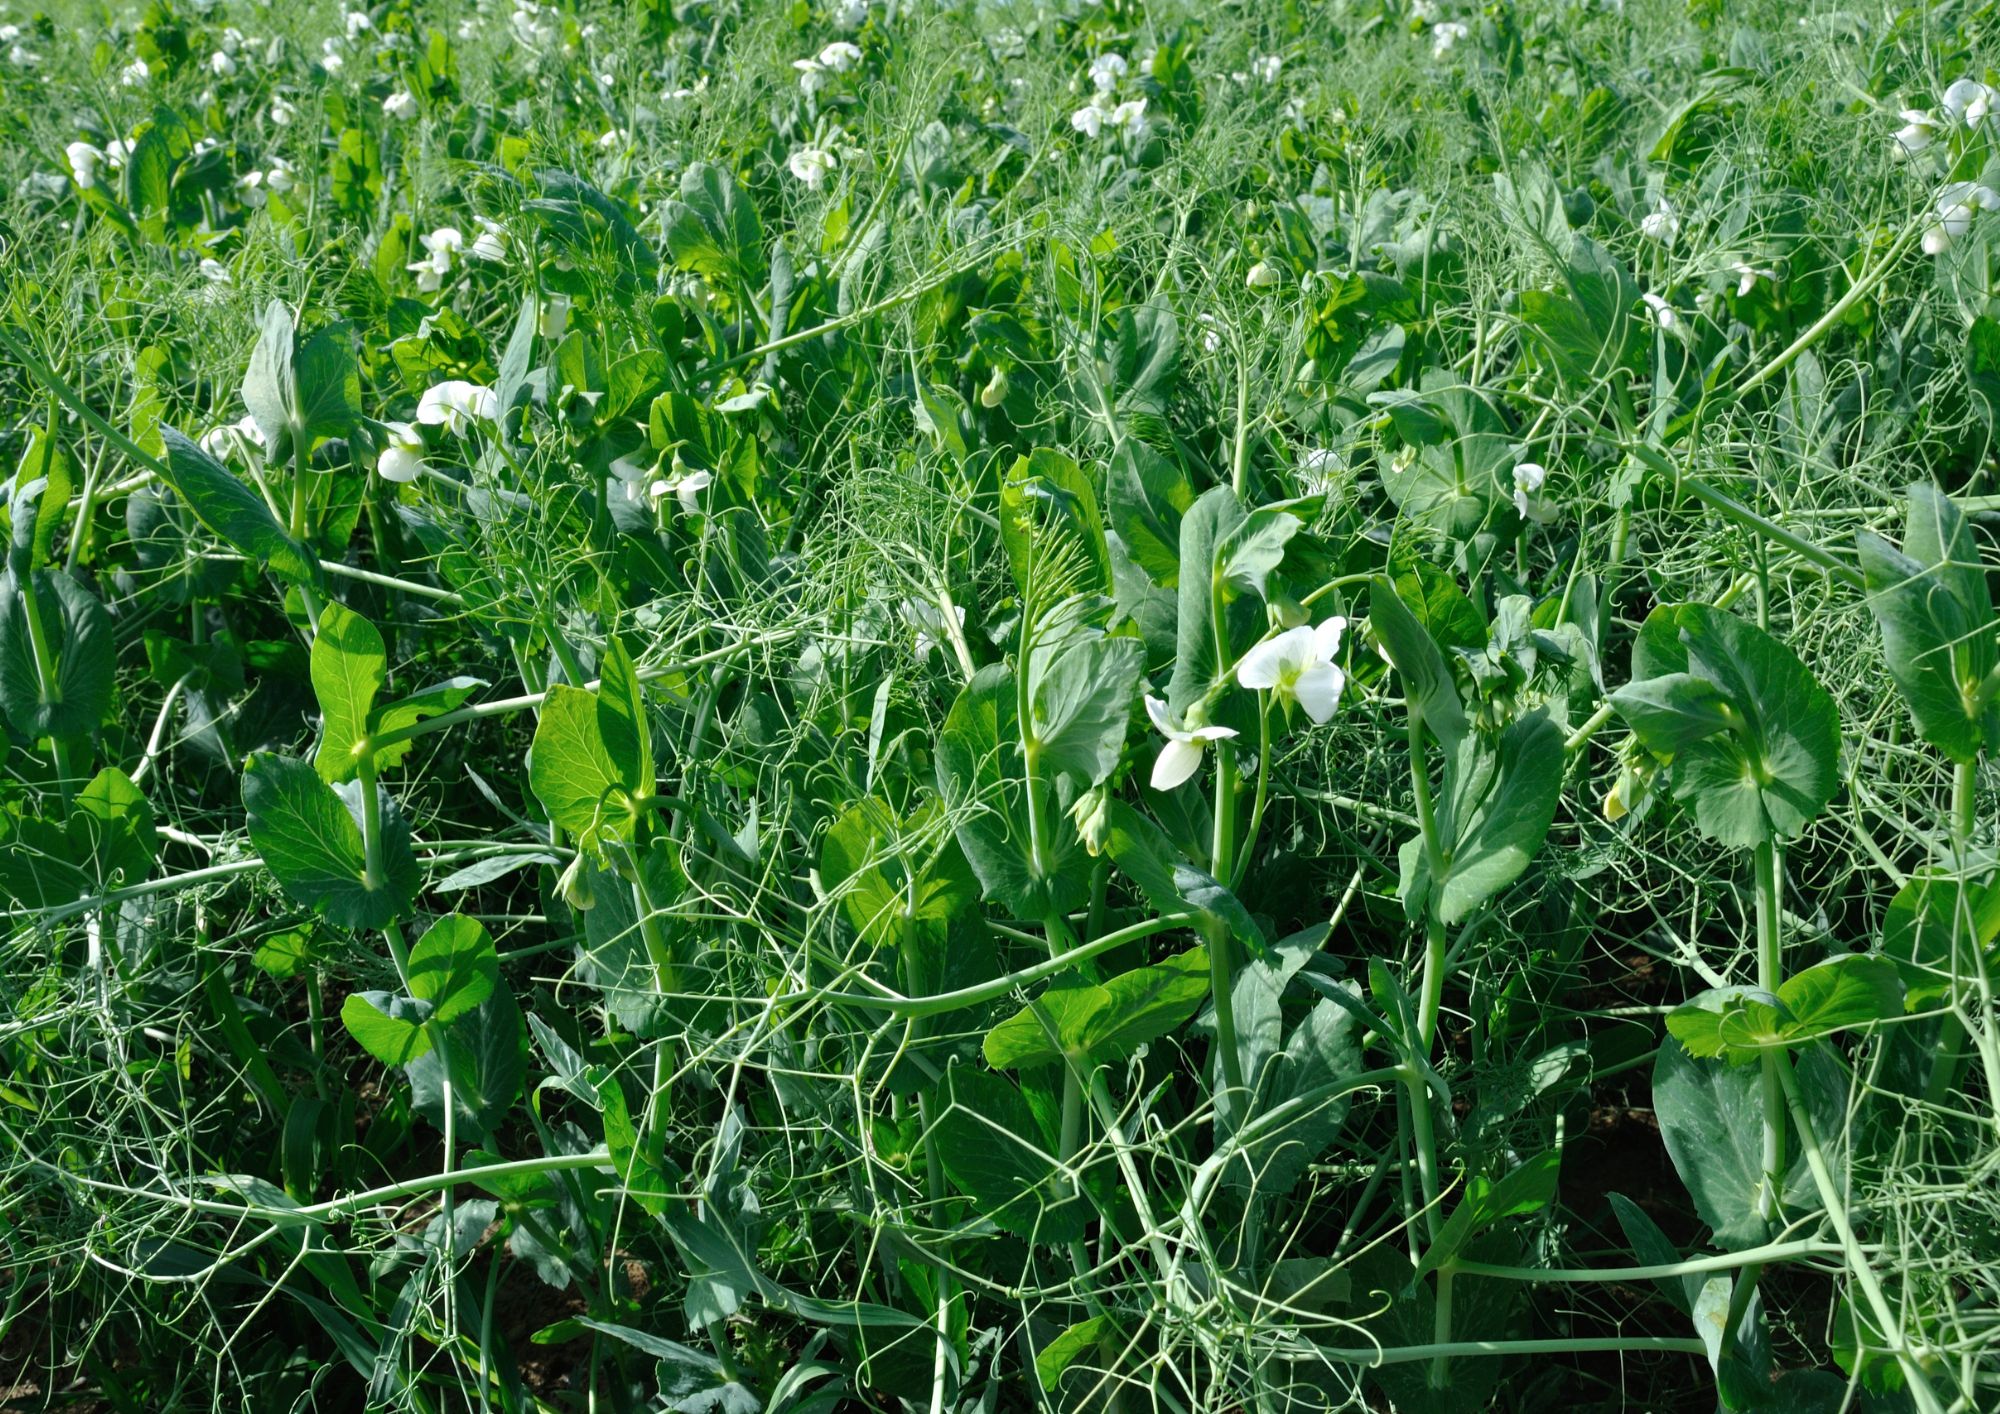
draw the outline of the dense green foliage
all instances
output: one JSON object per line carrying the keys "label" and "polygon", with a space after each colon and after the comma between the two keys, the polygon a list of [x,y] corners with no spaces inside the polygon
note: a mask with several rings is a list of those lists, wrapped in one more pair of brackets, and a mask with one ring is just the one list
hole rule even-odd
{"label": "dense green foliage", "polygon": [[1986,9],[1712,3],[733,0],[64,4],[0,8],[0,1403],[10,1408],[479,1411],[1588,1410],[1969,1414],[2000,1404],[1999,623],[1992,598],[2000,367],[2000,110]]}

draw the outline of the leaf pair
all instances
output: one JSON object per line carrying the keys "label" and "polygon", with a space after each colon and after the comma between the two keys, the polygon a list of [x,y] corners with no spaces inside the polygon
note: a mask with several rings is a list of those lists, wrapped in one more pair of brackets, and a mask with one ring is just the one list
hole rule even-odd
{"label": "leaf pair", "polygon": [[334,600],[324,607],[310,654],[310,676],[322,715],[322,727],[313,765],[328,785],[351,779],[359,770],[363,754],[372,755],[377,770],[397,765],[411,750],[407,740],[376,746],[375,739],[455,709],[486,683],[477,677],[457,676],[392,703],[376,707],[375,698],[387,680],[387,650],[379,631],[367,619]]}
{"label": "leaf pair", "polygon": [[499,984],[499,957],[490,935],[478,921],[453,914],[435,922],[412,949],[408,959],[410,995],[371,992],[351,993],[341,1006],[342,1023],[369,1054],[386,1065],[404,1066],[431,1051],[434,1041],[433,1027],[446,1026],[485,1002]]}

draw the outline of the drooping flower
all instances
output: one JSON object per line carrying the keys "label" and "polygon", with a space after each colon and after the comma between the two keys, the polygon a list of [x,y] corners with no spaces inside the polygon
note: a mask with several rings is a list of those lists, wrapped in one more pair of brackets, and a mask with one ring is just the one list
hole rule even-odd
{"label": "drooping flower", "polygon": [[67,145],[65,153],[78,187],[84,189],[93,188],[97,183],[99,166],[106,162],[106,153],[88,142],[76,141]]}
{"label": "drooping flower", "polygon": [[1159,791],[1172,790],[1188,779],[1200,765],[1203,752],[1209,743],[1229,739],[1238,735],[1235,729],[1224,726],[1201,725],[1185,729],[1174,725],[1164,700],[1148,695],[1145,699],[1146,710],[1153,725],[1168,740],[1156,760],[1151,776],[1152,788]]}
{"label": "drooping flower", "polygon": [[677,451],[673,456],[667,475],[653,481],[648,488],[649,494],[656,500],[670,493],[675,496],[685,514],[698,514],[701,510],[700,493],[712,485],[715,479],[712,472],[706,469],[686,467]]}
{"label": "drooping flower", "polygon": [[422,436],[412,424],[401,422],[384,423],[389,433],[387,444],[379,453],[376,469],[385,480],[398,483],[407,483],[415,481],[424,467],[423,457],[426,449]]}
{"label": "drooping flower", "polygon": [[1281,281],[1281,273],[1267,261],[1259,260],[1251,267],[1246,276],[1246,285],[1253,289],[1264,289],[1276,287]]}
{"label": "drooping flower", "polygon": [[810,145],[793,151],[787,159],[787,166],[791,175],[810,189],[818,189],[839,161],[834,153],[824,148]]}
{"label": "drooping flower", "polygon": [[1442,60],[1457,43],[1469,37],[1470,29],[1467,24],[1457,21],[1446,21],[1434,25],[1431,32],[1433,59]]}
{"label": "drooping flower", "polygon": [[1664,298],[1652,292],[1643,292],[1641,298],[1652,318],[1660,329],[1670,331],[1676,327],[1677,317],[1671,303]]}
{"label": "drooping flower", "polygon": [[1970,129],[1976,127],[1993,114],[1999,94],[1991,87],[1972,78],[1962,77],[1949,85],[1941,97],[1939,106],[1955,122],[1961,122]]}
{"label": "drooping flower", "polygon": [[418,238],[428,255],[405,268],[418,275],[419,289],[424,292],[434,292],[440,289],[444,278],[450,274],[454,256],[465,246],[463,235],[456,227],[444,226]]}
{"label": "drooping flower", "polygon": [[847,41],[834,41],[823,48],[817,56],[817,64],[831,73],[844,73],[860,65],[864,56],[859,46]]}
{"label": "drooping flower", "polygon": [[1922,236],[1922,250],[1929,255],[1940,255],[1970,230],[1975,211],[2000,209],[2000,196],[1984,185],[1968,182],[1955,182],[1946,186],[1940,194],[1936,207],[1938,221]]}
{"label": "drooping flower", "polygon": [[450,380],[428,389],[421,397],[416,415],[418,423],[426,425],[442,425],[454,435],[464,436],[474,420],[497,421],[500,414],[499,400],[493,389],[461,380]]}
{"label": "drooping flower", "polygon": [[1663,196],[1657,200],[1653,211],[1642,218],[1639,224],[1641,235],[1648,239],[1664,245],[1672,245],[1678,237],[1681,227],[1680,219]]}
{"label": "drooping flower", "polygon": [[1738,298],[1745,298],[1752,292],[1759,281],[1775,281],[1777,277],[1775,270],[1752,267],[1748,263],[1739,261],[1731,265],[1731,272],[1738,276],[1737,294]]}
{"label": "drooping flower", "polygon": [[1547,469],[1538,463],[1526,462],[1517,465],[1513,472],[1513,501],[1517,511],[1524,520],[1539,524],[1547,521],[1553,512],[1539,496],[1547,480]]}
{"label": "drooping flower", "polygon": [[497,262],[505,259],[507,252],[506,230],[503,226],[490,218],[479,216],[475,218],[481,227],[480,233],[465,251],[468,258],[491,262]]}
{"label": "drooping flower", "polygon": [[1130,68],[1127,61],[1120,53],[1108,52],[1096,56],[1091,62],[1088,72],[1094,89],[1100,94],[1108,94],[1114,91]]}
{"label": "drooping flower", "polygon": [[247,415],[237,422],[212,429],[199,438],[199,447],[213,459],[224,460],[241,453],[245,447],[254,447],[263,452],[267,445],[263,432],[253,417]]}
{"label": "drooping flower", "polygon": [[538,316],[538,331],[543,339],[554,340],[560,339],[565,332],[571,307],[570,296],[557,293],[546,296],[541,303]]}
{"label": "drooping flower", "polygon": [[1101,135],[1106,115],[1105,110],[1095,104],[1090,104],[1076,110],[1070,115],[1070,123],[1073,129],[1086,137],[1094,140]]}
{"label": "drooping flower", "polygon": [[405,120],[415,116],[418,110],[418,104],[415,96],[406,90],[400,90],[384,99],[382,107],[385,116],[397,120]]}
{"label": "drooping flower", "polygon": [[151,77],[151,67],[143,57],[135,59],[120,71],[120,82],[124,87],[138,87],[144,85]]}
{"label": "drooping flower", "polygon": [[292,165],[283,158],[274,156],[270,159],[263,176],[263,184],[268,191],[281,193],[291,190],[296,184],[296,179]]}
{"label": "drooping flower", "polygon": [[208,67],[215,76],[225,78],[232,77],[236,74],[238,66],[235,59],[226,51],[219,49],[211,54],[208,61]]}
{"label": "drooping flower", "polygon": [[1897,160],[1904,160],[1923,151],[1932,144],[1941,125],[1934,114],[1926,110],[1904,109],[1899,115],[1905,124],[1892,135],[1896,146],[1893,154]]}
{"label": "drooping flower", "polygon": [[1334,660],[1348,624],[1344,617],[1334,616],[1315,627],[1300,625],[1259,643],[1243,656],[1237,667],[1237,680],[1244,688],[1275,691],[1281,699],[1297,702],[1314,722],[1322,724],[1331,719],[1345,685],[1345,672]]}
{"label": "drooping flower", "polygon": [[290,125],[297,113],[295,106],[282,97],[274,97],[268,116],[273,125],[282,127]]}

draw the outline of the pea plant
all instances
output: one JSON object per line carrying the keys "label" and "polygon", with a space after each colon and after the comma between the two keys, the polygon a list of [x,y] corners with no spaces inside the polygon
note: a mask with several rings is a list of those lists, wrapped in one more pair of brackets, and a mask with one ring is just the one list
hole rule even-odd
{"label": "pea plant", "polygon": [[750,1411],[1724,1410],[1731,1414],[1976,1414],[2000,1403],[2000,874],[1991,765],[2000,747],[2000,622],[1993,598],[2000,106],[1984,9],[1360,1],[1324,6],[673,1],[0,4],[0,722],[0,1407],[131,1410]]}

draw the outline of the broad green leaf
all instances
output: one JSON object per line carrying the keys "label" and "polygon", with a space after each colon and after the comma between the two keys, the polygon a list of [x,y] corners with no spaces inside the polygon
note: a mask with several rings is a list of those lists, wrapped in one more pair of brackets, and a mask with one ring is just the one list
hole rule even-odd
{"label": "broad green leaf", "polygon": [[960,692],[946,718],[934,751],[938,793],[951,809],[964,811],[956,828],[958,841],[987,898],[997,902],[1019,917],[1040,919],[1053,908],[1070,909],[1083,899],[1086,871],[1074,830],[1047,828],[1039,854],[1031,841],[1020,753],[1014,675],[1004,664],[982,668]]}
{"label": "broad green leaf", "polygon": [[350,993],[341,1006],[341,1019],[346,1029],[369,1055],[386,1065],[401,1067],[424,1055],[432,1048],[432,1038],[423,1023],[429,1007],[422,1002],[380,991]]}
{"label": "broad green leaf", "polygon": [[[1121,1059],[1140,1044],[1166,1034],[1189,1020],[1209,993],[1208,950],[1197,947],[1162,962],[1125,972],[1098,984],[1074,982],[1049,987],[1039,999],[988,1031],[983,1048],[988,1063],[997,1069],[1017,1069],[1058,1062],[1067,1056],[1099,1063]],[[1045,1014],[1057,1033],[1052,1038],[1037,1008]]]}
{"label": "broad green leaf", "polygon": [[1456,750],[1466,735],[1467,723],[1458,688],[1443,653],[1433,637],[1402,602],[1392,582],[1379,576],[1370,587],[1369,624],[1400,675],[1409,709],[1448,753]]}
{"label": "broad green leaf", "polygon": [[323,608],[310,653],[310,676],[323,719],[313,764],[323,780],[331,784],[353,777],[361,763],[355,749],[370,733],[370,716],[376,694],[386,682],[387,652],[380,634],[369,620],[331,599]]}
{"label": "broad green leaf", "polygon": [[[10,567],[0,575],[0,710],[16,731],[29,738],[86,736],[94,731],[113,707],[116,647],[111,617],[94,594],[66,571],[38,570],[23,579]],[[31,611],[52,664],[47,682],[35,646]]]}
{"label": "broad green leaf", "polygon": [[11,495],[6,507],[12,525],[8,564],[18,575],[48,566],[56,536],[66,515],[75,480],[72,460],[45,428],[32,432],[14,479]]}
{"label": "broad green leaf", "polygon": [[519,1006],[506,988],[498,986],[483,1002],[446,1026],[426,1028],[442,1041],[406,1065],[413,1108],[441,1129],[444,1112],[444,1052],[449,1054],[452,1101],[459,1137],[482,1141],[499,1127],[520,1094],[526,1073],[525,1030]]}
{"label": "broad green leaf", "polygon": [[1110,459],[1107,488],[1108,527],[1121,538],[1133,563],[1143,570],[1153,584],[1166,588],[1177,587],[1180,571],[1180,521],[1196,499],[1186,473],[1176,464],[1138,440],[1122,440]]}
{"label": "broad green leaf", "polygon": [[935,1121],[940,1159],[954,1184],[978,1204],[979,1215],[1011,1233],[1046,1244],[1059,1244],[1080,1237],[1093,1214],[1059,1174],[1054,1155],[1055,1139],[1042,1129],[1019,1090],[1005,1079],[968,1064],[953,1065],[941,1087],[942,1111]]}
{"label": "broad green leaf", "polygon": [[269,456],[275,460],[286,455],[291,445],[291,433],[297,423],[296,388],[293,365],[296,332],[292,313],[282,300],[273,299],[266,304],[259,326],[259,335],[246,369],[241,390],[244,403],[262,433]]}
{"label": "broad green leaf", "polygon": [[1779,998],[1767,991],[1746,987],[1715,988],[1680,1006],[1667,1017],[1667,1029],[1693,1057],[1720,1059],[1735,1067],[1754,1063],[1763,1052],[1784,1048],[1790,1017]]}
{"label": "broad green leaf", "polygon": [[763,233],[754,201],[730,171],[712,162],[696,161],[682,172],[678,196],[663,203],[661,219],[670,256],[677,267],[720,282],[741,280],[753,285],[761,283]]}
{"label": "broad green leaf", "polygon": [[[459,708],[476,692],[488,686],[486,680],[469,676],[456,676],[375,709],[370,734],[378,737]],[[399,764],[408,754],[414,743],[404,740],[376,750],[375,759],[378,770],[384,770]]]}
{"label": "broad green leaf", "polygon": [[1043,770],[1072,778],[1079,790],[1099,784],[1116,768],[1122,752],[1144,662],[1144,647],[1138,639],[1085,629],[1068,636],[1051,655],[1030,654],[1034,677],[1031,687],[1032,732]]}
{"label": "broad green leaf", "polygon": [[593,847],[607,831],[623,839],[630,797],[642,782],[628,778],[624,764],[613,755],[604,730],[605,716],[619,724],[618,708],[602,714],[598,694],[561,684],[550,689],[534,736],[530,767],[530,785],[552,821],[576,837],[583,847]]}
{"label": "broad green leaf", "polygon": [[944,945],[950,922],[977,903],[978,885],[955,838],[936,829],[934,811],[927,808],[907,823],[899,822],[886,804],[872,797],[855,803],[832,824],[822,841],[819,868],[821,888],[840,900],[842,910],[863,941],[873,946]]}
{"label": "broad green leaf", "polygon": [[1214,581],[1227,586],[1232,596],[1253,594],[1262,599],[1268,597],[1267,583],[1284,559],[1286,546],[1318,509],[1322,499],[1316,496],[1267,504],[1253,509],[1220,540],[1215,548]]}
{"label": "broad green leaf", "polygon": [[171,208],[171,189],[174,161],[170,141],[158,125],[149,127],[133,142],[124,171],[126,205],[148,239],[158,242],[166,240],[166,224]]}
{"label": "broad green leaf", "polygon": [[1546,1151],[1520,1163],[1495,1181],[1476,1173],[1468,1179],[1464,1194],[1434,1241],[1427,1246],[1414,1274],[1417,1281],[1462,1251],[1476,1234],[1507,1217],[1521,1216],[1542,1210],[1554,1200],[1563,1152],[1559,1148]]}
{"label": "broad green leaf", "polygon": [[297,350],[292,370],[295,382],[293,400],[299,435],[310,443],[313,439],[343,437],[353,430],[362,417],[360,371],[352,347],[349,326],[339,323],[320,329]]}
{"label": "broad green leaf", "polygon": [[253,560],[268,565],[273,572],[288,579],[317,582],[319,565],[280,526],[263,499],[177,430],[163,425],[159,430],[166,449],[166,468],[171,486],[202,525]]}
{"label": "broad green leaf", "polygon": [[76,861],[102,890],[140,883],[149,875],[157,857],[158,841],[153,810],[143,793],[123,771],[107,765],[80,791],[67,829]]}
{"label": "broad green leaf", "polygon": [[352,781],[338,790],[327,785],[307,762],[257,752],[244,769],[242,787],[250,841],[281,886],[296,902],[317,912],[336,925],[357,930],[379,928],[406,912],[421,882],[405,822],[391,795],[377,787],[381,827],[381,876],[369,879],[363,846],[360,784]]}
{"label": "broad green leaf", "polygon": [[1109,593],[1112,587],[1104,528],[1092,483],[1074,460],[1059,452],[1043,448],[1016,459],[1000,485],[999,501],[1001,535],[1015,582],[1031,612],[1040,614],[1059,600],[1076,593]]}
{"label": "broad green leaf", "polygon": [[1068,1327],[1047,1342],[1035,1356],[1037,1376],[1045,1389],[1056,1391],[1063,1372],[1083,1361],[1087,1369],[1097,1369],[1098,1362],[1116,1354],[1126,1342],[1109,1315],[1095,1315]]}
{"label": "broad green leaf", "polygon": [[459,915],[449,915],[436,921],[410,951],[408,962],[410,992],[431,1005],[430,1022],[446,1025],[485,1001],[499,983],[499,962],[494,943],[484,926],[476,920]]}
{"label": "broad green leaf", "polygon": [[1560,799],[1564,736],[1541,708],[1509,724],[1494,742],[1479,733],[1464,738],[1448,762],[1436,816],[1446,858],[1442,877],[1433,877],[1420,835],[1403,846],[1404,905],[1411,918],[1432,907],[1447,925],[1462,921],[1518,877],[1542,846]]}
{"label": "broad green leaf", "polygon": [[1996,620],[1977,545],[1955,503],[1926,482],[1909,487],[1904,547],[1900,551],[1866,530],[1857,534],[1857,548],[1873,612],[1882,633],[1888,667],[1924,738],[1955,761],[1965,765],[2000,750],[2000,695],[1981,690],[2000,659]]}
{"label": "broad green leaf", "polygon": [[1763,841],[1794,839],[1830,800],[1837,785],[1838,717],[1833,701],[1791,650],[1747,621],[1704,605],[1660,605],[1647,617],[1633,648],[1633,677],[1636,682],[1687,674],[1707,682],[1736,715],[1730,731],[1683,742],[1670,766],[1673,795],[1691,808],[1698,830],[1727,847],[1747,848]]}
{"label": "broad green leaf", "polygon": [[1140,889],[1153,909],[1162,914],[1185,912],[1197,916],[1209,926],[1220,927],[1260,955],[1267,948],[1265,937],[1250,913],[1225,885],[1187,861],[1157,824],[1121,800],[1111,799],[1104,804],[1101,847]]}
{"label": "broad green leaf", "polygon": [[1715,684],[1687,673],[1669,673],[1625,685],[1611,693],[1609,700],[1644,747],[1663,758],[1671,758],[1687,746],[1729,729],[1734,716]]}
{"label": "broad green leaf", "polygon": [[[1181,520],[1175,658],[1167,699],[1174,714],[1183,713],[1235,664],[1239,647],[1246,647],[1262,634],[1267,622],[1262,604],[1246,596],[1226,603],[1220,617],[1227,642],[1217,645],[1214,597],[1217,580],[1214,571],[1220,548],[1247,517],[1232,488],[1222,484],[1207,491]],[[1254,711],[1246,693],[1226,696],[1220,722],[1246,732],[1255,731]]]}
{"label": "broad green leaf", "polygon": [[1793,1043],[1904,1014],[1904,989],[1895,964],[1888,958],[1870,955],[1851,955],[1832,959],[1794,974],[1780,985],[1777,995],[1791,1016],[1784,1026],[1786,1040]]}
{"label": "broad green leaf", "polygon": [[1986,954],[1988,968],[2000,973],[2000,951],[1993,947],[2000,934],[2000,885],[1967,884],[1937,871],[1919,871],[1909,879],[1890,902],[1882,926],[1882,952],[1895,961],[1906,990],[1906,1008],[1912,1012],[1927,1010],[1945,1000],[1977,974],[1975,948]]}
{"label": "broad green leaf", "polygon": [[618,766],[622,779],[635,791],[649,786],[655,779],[650,727],[641,683],[635,665],[616,634],[608,636],[600,668],[600,684],[598,688],[598,720],[607,751]]}

